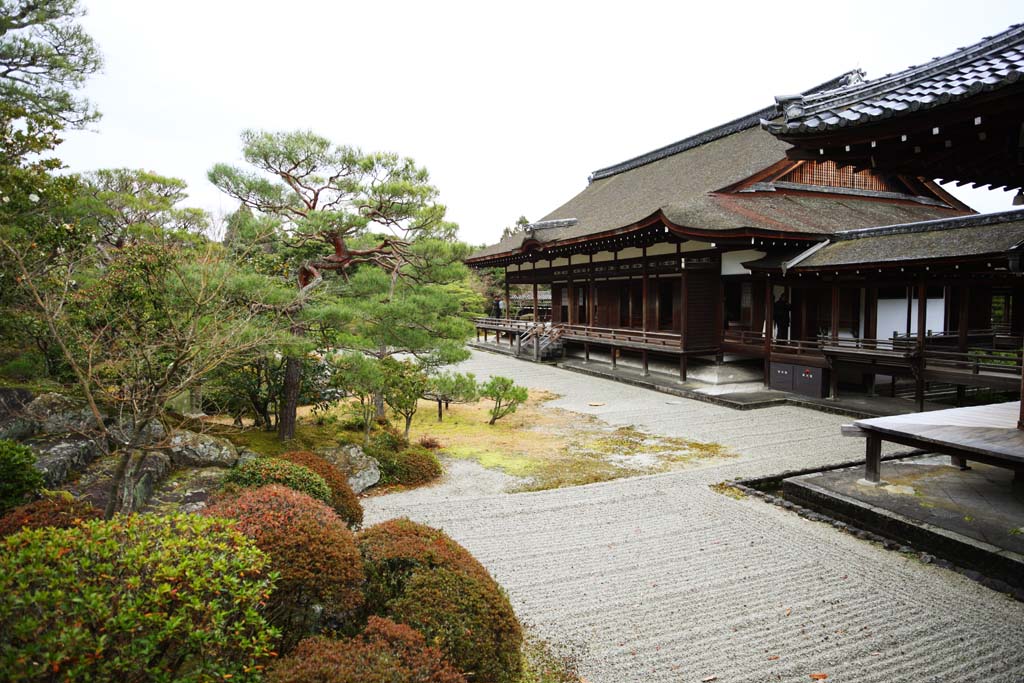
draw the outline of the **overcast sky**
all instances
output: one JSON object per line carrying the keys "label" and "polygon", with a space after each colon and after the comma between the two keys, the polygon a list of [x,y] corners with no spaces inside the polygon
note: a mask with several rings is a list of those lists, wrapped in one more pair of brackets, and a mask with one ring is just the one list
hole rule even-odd
{"label": "overcast sky", "polygon": [[[871,79],[948,53],[1024,20],[1020,0],[874,1],[847,3],[771,2],[529,2],[408,2],[165,0],[82,0],[88,12],[83,22],[104,53],[105,69],[85,90],[104,115],[90,131],[69,133],[60,155],[73,170],[136,166],[187,180],[193,204],[216,213],[229,213],[235,206],[206,180],[206,171],[216,162],[240,163],[239,132],[246,127],[273,130],[311,129],[339,143],[409,155],[428,168],[465,241],[491,243],[521,214],[535,221],[583,189],[590,172],[767,106],[777,94],[795,93],[859,66]],[[1010,208],[1010,194],[974,191],[965,200],[983,212]]]}

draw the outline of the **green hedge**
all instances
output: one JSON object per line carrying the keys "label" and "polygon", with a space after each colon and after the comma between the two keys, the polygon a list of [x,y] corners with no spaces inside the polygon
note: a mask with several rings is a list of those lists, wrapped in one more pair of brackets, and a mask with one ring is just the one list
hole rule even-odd
{"label": "green hedge", "polygon": [[0,548],[0,681],[73,681],[86,683],[115,681],[194,682],[216,680],[259,681],[259,669],[269,661],[276,635],[258,610],[273,589],[266,556],[227,521],[182,514],[170,516],[139,515],[87,522],[75,528],[27,530],[5,538]]}

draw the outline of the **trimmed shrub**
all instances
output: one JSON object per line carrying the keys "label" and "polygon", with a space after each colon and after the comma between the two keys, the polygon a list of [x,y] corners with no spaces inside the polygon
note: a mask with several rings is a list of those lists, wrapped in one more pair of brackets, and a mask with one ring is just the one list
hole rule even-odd
{"label": "trimmed shrub", "polygon": [[331,492],[331,497],[329,503],[335,511],[347,524],[351,529],[361,526],[363,518],[363,510],[344,473],[337,467],[314,453],[306,451],[294,451],[278,456],[284,460],[305,467],[324,479]]}
{"label": "trimmed shrub", "polygon": [[224,479],[225,488],[229,491],[234,487],[253,489],[272,484],[279,484],[329,504],[332,498],[331,490],[324,478],[306,467],[282,459],[265,457],[247,461],[231,470]]}
{"label": "trimmed shrub", "polygon": [[472,681],[479,683],[518,683],[522,673],[522,629],[507,599],[496,583],[444,568],[417,569],[412,573],[401,596],[387,604],[386,615],[419,631],[440,648],[452,663]]}
{"label": "trimmed shrub", "polygon": [[438,644],[453,664],[466,674],[468,679],[479,683],[516,681],[521,672],[520,650],[522,642],[522,631],[506,596],[484,567],[467,550],[440,531],[402,518],[372,526],[360,533],[357,539],[367,578],[365,591],[367,612],[395,619],[419,629],[430,642]]}
{"label": "trimmed shrub", "polygon": [[335,640],[319,637],[307,639],[299,643],[292,655],[281,660],[274,666],[269,675],[269,683],[465,683],[466,679],[445,660],[441,650],[427,645],[423,636],[408,626],[371,616],[365,630],[357,637],[345,640]]}
{"label": "trimmed shrub", "polygon": [[286,651],[327,623],[344,626],[353,620],[363,602],[361,587],[364,576],[359,554],[352,534],[341,519],[326,505],[306,495],[280,485],[270,485],[258,489],[242,491],[237,497],[217,503],[203,510],[202,514],[213,517],[225,517],[237,520],[237,528],[255,541],[256,545],[270,556],[272,569],[280,574],[275,591],[267,602],[266,613],[271,622],[282,629],[282,647]]}
{"label": "trimmed shrub", "polygon": [[440,477],[443,472],[442,466],[436,455],[426,448],[419,446],[411,446],[395,453],[372,451],[371,453],[378,461],[380,467],[382,483],[415,486],[428,483]]}
{"label": "trimmed shrub", "polygon": [[15,508],[0,519],[0,538],[19,532],[24,529],[53,528],[68,528],[80,525],[86,521],[102,518],[102,511],[87,501],[76,499],[65,491],[39,499]]}
{"label": "trimmed shrub", "polygon": [[275,633],[257,609],[272,589],[267,557],[227,521],[182,514],[170,516],[137,515],[87,522],[75,528],[27,530],[0,540],[0,672],[0,679],[7,681],[76,681],[88,683],[114,681],[194,682],[215,680],[258,681],[265,663],[271,658]]}
{"label": "trimmed shrub", "polygon": [[0,439],[0,514],[4,514],[9,510],[25,502],[28,495],[34,493],[40,489],[44,481],[42,473],[35,468],[36,457],[30,448],[10,440]]}

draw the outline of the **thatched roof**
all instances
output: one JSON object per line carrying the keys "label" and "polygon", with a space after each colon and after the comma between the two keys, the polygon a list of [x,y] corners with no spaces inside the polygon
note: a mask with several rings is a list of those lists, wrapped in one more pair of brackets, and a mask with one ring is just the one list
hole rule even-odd
{"label": "thatched roof", "polygon": [[871,264],[898,264],[949,259],[960,260],[971,257],[997,256],[1004,257],[1024,244],[1024,209],[993,214],[971,216],[842,232],[832,235],[828,244],[793,265],[791,269],[795,271],[811,271]]}

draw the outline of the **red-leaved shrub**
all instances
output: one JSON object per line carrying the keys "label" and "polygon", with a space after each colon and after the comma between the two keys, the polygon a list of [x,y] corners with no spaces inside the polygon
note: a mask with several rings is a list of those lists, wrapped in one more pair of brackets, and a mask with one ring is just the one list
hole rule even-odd
{"label": "red-leaved shrub", "polygon": [[301,641],[291,655],[282,659],[274,666],[269,675],[269,683],[465,683],[466,679],[445,660],[441,650],[427,645],[423,636],[408,626],[371,616],[364,632],[353,639],[336,640],[320,637],[311,638]]}
{"label": "red-leaved shrub", "polygon": [[326,482],[331,492],[330,505],[341,518],[353,529],[361,526],[363,518],[363,510],[344,473],[337,467],[314,453],[306,451],[295,451],[280,455],[279,458],[304,467],[321,476]]}
{"label": "red-leaved shrub", "polygon": [[306,495],[280,485],[270,485],[258,489],[242,491],[237,497],[219,502],[205,509],[202,514],[238,520],[237,529],[254,540],[257,546],[271,557],[271,568],[281,575],[265,609],[268,619],[282,630],[282,648],[286,651],[302,638],[313,633],[326,621],[345,624],[352,618],[364,600],[360,589],[364,576],[359,554],[352,534],[341,519],[326,505]]}
{"label": "red-leaved shrub", "polygon": [[410,577],[401,596],[387,604],[386,614],[389,618],[408,625],[423,633],[447,655],[448,659],[472,681],[479,683],[518,683],[522,673],[521,649],[522,641],[521,627],[505,595],[494,581],[485,581],[458,571],[437,568],[415,570]]}
{"label": "red-leaved shrub", "polygon": [[71,495],[57,495],[50,496],[16,507],[0,519],[0,538],[28,528],[33,529],[48,527],[65,528],[76,526],[85,521],[102,518],[102,511],[87,501],[76,500]]}
{"label": "red-leaved shrub", "polygon": [[522,630],[505,594],[483,566],[467,551],[440,531],[402,518],[369,527],[357,536],[367,579],[365,591],[367,612],[388,617],[415,627],[445,652],[451,662],[471,680],[480,683],[510,683],[518,680],[522,669],[520,658]]}
{"label": "red-leaved shrub", "polygon": [[418,445],[429,450],[440,450],[444,445],[435,437],[428,435],[424,435],[417,441]]}

